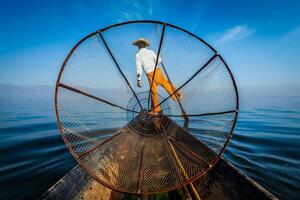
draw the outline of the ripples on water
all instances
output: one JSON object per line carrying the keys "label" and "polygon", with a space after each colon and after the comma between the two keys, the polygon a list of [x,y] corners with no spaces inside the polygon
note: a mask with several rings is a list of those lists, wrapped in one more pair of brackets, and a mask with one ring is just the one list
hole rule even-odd
{"label": "ripples on water", "polygon": [[[300,194],[300,154],[299,150],[300,146],[300,97],[252,97],[241,100],[241,109],[234,135],[224,157],[268,190],[277,196],[282,199],[297,199]],[[0,168],[0,195],[1,199],[32,199],[38,196],[45,191],[76,165],[61,139],[56,123],[53,108],[52,99],[46,101],[42,100],[22,99],[24,100],[10,100],[0,99],[0,159],[1,163]]]}
{"label": "ripples on water", "polygon": [[0,199],[33,199],[45,191],[49,187],[69,171],[75,164],[67,149],[62,141],[58,131],[51,101],[37,100],[15,100],[11,102],[5,100],[1,100],[0,121],[0,161],[1,159],[0,172],[1,175],[0,180]]}
{"label": "ripples on water", "polygon": [[261,97],[253,98],[253,97],[241,102],[241,110],[233,138],[224,157],[268,190],[281,199],[298,199],[300,194],[300,105],[300,97]]}

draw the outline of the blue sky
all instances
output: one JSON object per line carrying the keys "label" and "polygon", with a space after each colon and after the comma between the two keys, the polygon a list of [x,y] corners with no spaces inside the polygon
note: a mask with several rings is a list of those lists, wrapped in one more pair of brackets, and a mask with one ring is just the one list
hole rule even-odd
{"label": "blue sky", "polygon": [[300,95],[300,17],[299,13],[300,7],[300,1],[190,1],[163,1],[159,0],[137,1],[81,1],[77,0],[67,1],[18,1],[14,0],[8,1],[0,0],[0,22],[1,26],[0,37],[0,84],[31,85],[54,85],[60,67],[67,53],[80,38],[100,28],[116,23],[131,20],[137,20],[148,19],[164,21],[184,28],[194,33],[204,39],[220,52],[230,66],[240,88],[253,91],[259,93],[270,92],[275,95]]}

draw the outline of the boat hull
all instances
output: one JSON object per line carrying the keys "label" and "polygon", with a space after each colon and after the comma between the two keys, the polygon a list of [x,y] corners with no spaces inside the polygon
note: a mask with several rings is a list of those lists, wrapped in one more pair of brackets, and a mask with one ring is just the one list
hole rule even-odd
{"label": "boat hull", "polygon": [[[220,199],[224,200],[229,199],[258,200],[271,199],[273,200],[278,199],[257,183],[234,167],[222,158],[212,170],[205,177],[195,181],[194,184],[202,200],[211,200]],[[129,194],[126,194],[111,190],[97,182],[79,166],[77,166],[73,169],[41,196],[40,199],[47,200],[51,200],[56,199],[65,200],[96,199],[128,199]],[[185,196],[188,198],[188,195],[180,195],[183,191],[178,191],[177,198],[180,199]],[[164,194],[167,196],[177,196],[175,191]]]}

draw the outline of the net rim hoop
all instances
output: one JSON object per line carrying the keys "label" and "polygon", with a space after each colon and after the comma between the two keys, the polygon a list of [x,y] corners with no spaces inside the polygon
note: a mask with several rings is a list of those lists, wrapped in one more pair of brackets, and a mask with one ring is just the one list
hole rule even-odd
{"label": "net rim hoop", "polygon": [[[103,185],[112,190],[124,193],[135,194],[142,194],[146,195],[163,193],[164,192],[168,192],[182,187],[194,181],[207,174],[216,164],[221,157],[221,156],[225,151],[228,144],[233,134],[237,119],[239,110],[239,95],[237,87],[236,82],[231,71],[229,67],[225,61],[222,57],[212,46],[196,35],[187,30],[172,24],[160,21],[154,20],[131,20],[133,21],[128,21],[114,24],[100,29],[96,31],[91,33],[84,37],[75,44],[67,55],[60,69],[59,74],[56,81],[54,95],[54,104],[56,116],[56,120],[63,140],[71,154],[78,164],[90,175],[96,180]],[[182,31],[194,37],[209,47],[221,60],[224,64],[231,78],[233,85],[236,97],[236,104],[235,115],[230,132],[224,145],[220,152],[211,163],[212,167],[208,167],[204,172],[200,172],[191,178],[173,187],[162,190],[158,190],[154,192],[141,192],[141,193],[123,190],[120,190],[106,183],[97,177],[94,173],[90,171],[88,167],[81,161],[73,150],[68,141],[64,135],[59,115],[57,103],[58,91],[61,77],[63,73],[65,67],[73,53],[79,45],[89,38],[101,32],[111,29],[111,28],[128,24],[132,24],[134,23],[146,23],[159,24],[171,27]]]}

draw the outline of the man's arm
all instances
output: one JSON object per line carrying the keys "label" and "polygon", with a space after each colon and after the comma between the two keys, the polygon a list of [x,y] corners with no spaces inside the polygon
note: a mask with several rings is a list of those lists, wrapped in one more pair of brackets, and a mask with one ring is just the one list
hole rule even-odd
{"label": "man's arm", "polygon": [[143,70],[142,67],[142,63],[138,55],[136,55],[136,66],[137,80],[137,86],[140,87],[141,87],[141,78]]}

